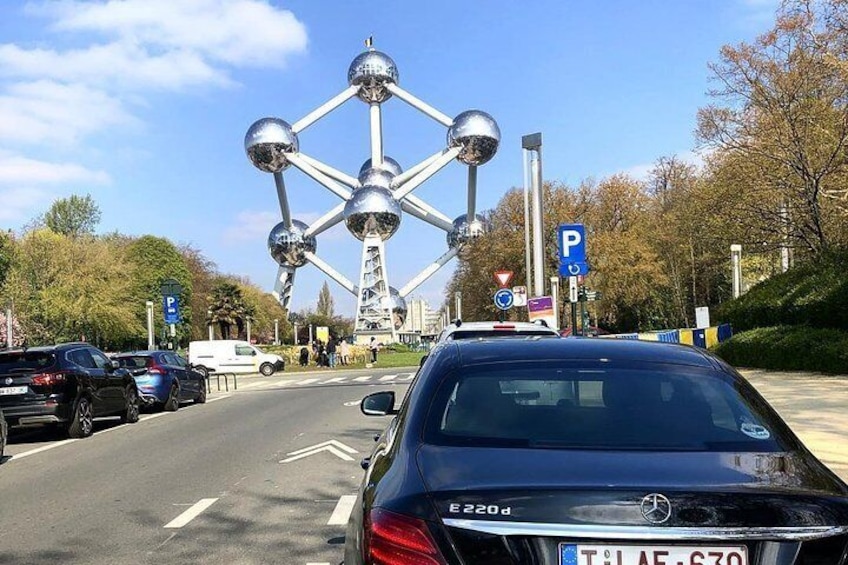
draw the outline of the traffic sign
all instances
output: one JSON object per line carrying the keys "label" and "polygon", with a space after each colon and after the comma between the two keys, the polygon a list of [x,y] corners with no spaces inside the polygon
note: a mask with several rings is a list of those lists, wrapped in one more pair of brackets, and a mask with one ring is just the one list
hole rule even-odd
{"label": "traffic sign", "polygon": [[561,263],[560,265],[559,272],[561,276],[584,276],[588,274],[590,270],[588,263],[584,262],[573,262]]}
{"label": "traffic sign", "polygon": [[506,288],[502,288],[495,292],[494,297],[494,303],[497,308],[501,310],[509,310],[514,304],[514,294],[510,289]]}
{"label": "traffic sign", "polygon": [[160,289],[162,297],[178,295],[182,293],[182,287],[178,280],[171,278],[167,278],[169,279],[165,279],[161,282]]}
{"label": "traffic sign", "polygon": [[560,224],[558,227],[558,240],[560,264],[577,263],[586,263],[585,236],[585,229],[583,224]]}
{"label": "traffic sign", "polygon": [[513,306],[518,307],[523,307],[527,305],[527,290],[526,286],[515,286],[512,290],[514,297],[514,301]]}
{"label": "traffic sign", "polygon": [[574,276],[569,276],[569,302],[574,303],[578,303],[578,285],[580,277]]}
{"label": "traffic sign", "polygon": [[163,296],[163,306],[164,320],[166,324],[174,324],[179,323],[180,319],[179,304],[179,297],[174,295],[175,296]]}
{"label": "traffic sign", "polygon": [[494,273],[494,278],[501,288],[507,288],[512,279],[515,274],[511,271],[505,270],[501,270]]}

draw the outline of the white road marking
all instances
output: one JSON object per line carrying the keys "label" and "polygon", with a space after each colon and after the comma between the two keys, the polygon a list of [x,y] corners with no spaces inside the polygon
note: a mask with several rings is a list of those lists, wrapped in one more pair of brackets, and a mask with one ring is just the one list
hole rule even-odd
{"label": "white road marking", "polygon": [[362,377],[357,377],[353,379],[354,381],[359,382],[364,382],[368,381],[373,377],[371,376],[360,376]]}
{"label": "white road marking", "polygon": [[355,460],[347,454],[359,453],[356,450],[336,440],[329,440],[327,441],[288,453],[288,457],[280,461],[280,463],[289,463],[325,451],[329,452],[343,460],[348,461]]}
{"label": "white road marking", "polygon": [[397,375],[391,374],[393,375],[387,375],[383,376],[379,379],[382,383],[383,382],[396,379],[397,377]]}
{"label": "white road marking", "polygon": [[17,454],[11,456],[11,461],[20,459],[58,447],[75,442],[80,440],[78,439],[66,439],[68,440],[63,440],[56,443],[44,446],[27,451]]}
{"label": "white road marking", "polygon": [[357,406],[361,404],[361,399],[359,400],[352,400],[344,403],[344,406],[350,407],[353,406]]}
{"label": "white road marking", "polygon": [[346,381],[346,377],[337,377],[335,378],[329,379],[325,381],[323,381],[319,384],[325,385],[323,384],[337,383],[344,382]]}
{"label": "white road marking", "polygon": [[232,395],[228,394],[226,395],[225,395],[207,400],[207,404],[210,403],[225,399],[231,397],[231,396]]}
{"label": "white road marking", "polygon": [[404,380],[404,381],[413,379],[415,374],[413,373],[402,373],[398,374],[398,380]]}
{"label": "white road marking", "polygon": [[246,389],[253,388],[267,383],[259,382],[253,382],[240,386],[241,390]]}
{"label": "white road marking", "polygon": [[152,414],[146,415],[145,415],[140,418],[140,421],[145,421],[165,416],[169,414],[171,414],[167,412],[160,412]]}
{"label": "white road marking", "polygon": [[331,565],[330,563],[324,562],[319,563],[315,562],[311,562],[306,564],[307,565]]}
{"label": "white road marking", "polygon": [[311,379],[307,379],[300,381],[299,381],[294,384],[302,385],[306,385],[314,383],[319,381],[321,379],[315,378]]}
{"label": "white road marking", "polygon": [[207,509],[219,499],[217,498],[207,498],[201,500],[185,511],[163,527],[167,529],[173,529],[182,528]]}
{"label": "white road marking", "polygon": [[294,384],[295,381],[283,381],[272,385],[276,388],[281,388]]}
{"label": "white road marking", "polygon": [[354,506],[356,499],[356,495],[346,495],[341,496],[327,524],[328,525],[342,525],[347,524],[349,518]]}

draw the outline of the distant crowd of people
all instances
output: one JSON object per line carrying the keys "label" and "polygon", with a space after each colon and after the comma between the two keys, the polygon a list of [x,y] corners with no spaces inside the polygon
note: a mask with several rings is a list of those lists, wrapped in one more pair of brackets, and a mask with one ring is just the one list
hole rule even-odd
{"label": "distant crowd of people", "polygon": [[[351,364],[351,346],[346,338],[331,335],[325,344],[322,340],[314,340],[311,345],[311,353],[309,347],[305,346],[301,348],[299,355],[299,362],[300,366],[308,366],[310,363],[310,359],[314,360],[317,366],[321,366],[333,368],[339,365],[344,366]],[[371,364],[376,362],[379,345],[374,337],[372,337],[369,346],[370,359]]]}

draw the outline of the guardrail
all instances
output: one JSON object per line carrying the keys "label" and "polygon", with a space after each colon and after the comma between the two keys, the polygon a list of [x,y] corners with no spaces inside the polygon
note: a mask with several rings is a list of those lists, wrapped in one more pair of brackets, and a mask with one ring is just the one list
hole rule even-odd
{"label": "guardrail", "polygon": [[207,384],[207,390],[211,389],[211,379],[214,375],[216,378],[217,391],[221,391],[221,377],[224,377],[225,387],[225,391],[229,393],[229,377],[231,376],[233,380],[233,390],[237,390],[237,377],[236,373],[230,372],[211,372],[207,374],[206,378]]}
{"label": "guardrail", "polygon": [[705,328],[693,329],[689,328],[622,334],[605,335],[599,337],[618,339],[626,339],[648,341],[654,341],[692,345],[706,349],[731,338],[733,334],[731,324],[722,324],[722,325]]}

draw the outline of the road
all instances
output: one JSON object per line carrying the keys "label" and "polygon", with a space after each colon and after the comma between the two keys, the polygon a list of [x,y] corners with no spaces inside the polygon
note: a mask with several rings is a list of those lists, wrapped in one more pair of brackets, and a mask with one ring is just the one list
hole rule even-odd
{"label": "road", "polygon": [[[138,424],[120,426],[115,419],[99,421],[93,438],[69,441],[45,431],[32,431],[14,436],[8,451],[13,456],[0,467],[0,564],[85,563],[201,563],[234,565],[268,563],[337,565],[342,559],[344,527],[362,473],[358,461],[372,449],[373,435],[381,431],[387,420],[361,416],[357,401],[370,392],[392,388],[402,394],[412,377],[409,368],[243,378],[237,391],[211,393],[208,405],[185,405],[176,413],[146,413]],[[809,378],[751,372],[747,375],[820,457],[848,480],[848,449],[843,442],[824,441],[848,435],[848,423],[840,406],[848,395],[848,379],[827,379],[812,387]],[[300,451],[332,440],[341,443],[308,456]]]}

